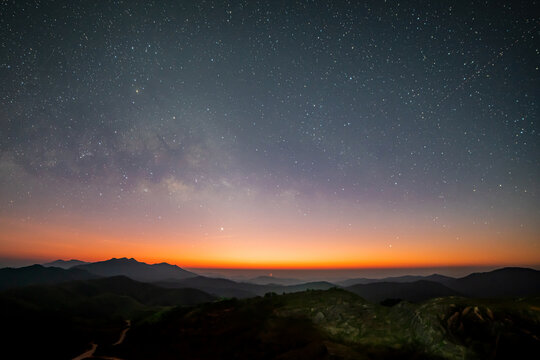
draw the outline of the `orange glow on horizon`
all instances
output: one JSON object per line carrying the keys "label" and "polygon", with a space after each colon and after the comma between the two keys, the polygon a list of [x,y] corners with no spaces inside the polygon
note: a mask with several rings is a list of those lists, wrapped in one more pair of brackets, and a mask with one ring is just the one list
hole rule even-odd
{"label": "orange glow on horizon", "polygon": [[[458,238],[448,233],[428,228],[421,231],[416,231],[417,235],[406,233],[398,239],[392,234],[382,231],[368,231],[344,234],[334,237],[328,232],[300,232],[278,237],[274,234],[254,238],[253,231],[226,236],[214,236],[202,237],[188,233],[179,239],[165,231],[152,236],[129,233],[122,234],[88,229],[81,225],[71,227],[34,224],[18,220],[1,219],[0,225],[4,230],[0,238],[0,253],[13,258],[68,259],[76,258],[87,261],[100,261],[115,257],[130,257],[149,263],[166,262],[189,268],[272,269],[348,269],[371,268],[410,268],[417,267],[514,265],[539,264],[538,252],[532,251],[536,245],[534,233],[521,233],[518,241],[509,242],[513,245],[508,247],[508,241],[498,241],[492,232],[469,229],[467,235]],[[517,234],[508,231],[497,238],[516,238]]]}

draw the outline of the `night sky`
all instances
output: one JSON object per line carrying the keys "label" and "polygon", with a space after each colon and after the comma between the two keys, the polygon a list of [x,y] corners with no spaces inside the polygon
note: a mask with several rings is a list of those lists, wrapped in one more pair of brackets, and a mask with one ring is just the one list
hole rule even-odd
{"label": "night sky", "polygon": [[2,258],[75,258],[93,260],[125,256],[147,261],[168,261],[182,266],[229,267],[355,267],[508,264],[540,264],[540,148],[539,123],[540,63],[538,3],[534,1],[374,1],[366,3],[347,1],[14,1],[0,3],[0,251]]}

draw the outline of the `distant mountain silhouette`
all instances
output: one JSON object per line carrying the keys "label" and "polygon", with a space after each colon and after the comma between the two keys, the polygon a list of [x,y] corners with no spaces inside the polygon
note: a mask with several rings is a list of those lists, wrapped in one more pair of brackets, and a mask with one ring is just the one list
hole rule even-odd
{"label": "distant mountain silhouette", "polygon": [[[425,276],[407,276],[379,279],[356,278],[340,282],[339,284],[367,299],[385,300],[380,297],[385,295],[389,298],[399,298],[414,301],[419,301],[413,299],[445,296],[445,290],[451,289],[454,295],[460,294],[467,297],[486,298],[509,297],[520,297],[540,295],[540,271],[527,268],[509,267],[482,273],[474,273],[461,278],[454,278],[436,274]],[[426,285],[425,282],[442,284],[446,289],[433,287],[435,285]],[[418,283],[413,286],[405,286],[412,283]],[[384,284],[386,285],[374,286],[377,284]],[[372,285],[362,287],[358,285]],[[424,283],[423,287],[417,284]],[[356,285],[346,286],[352,283]],[[431,292],[434,296],[428,296]]]}
{"label": "distant mountain silhouette", "polygon": [[367,284],[385,282],[400,283],[413,282],[423,280],[433,281],[438,282],[443,284],[449,281],[455,280],[455,278],[449,277],[442,275],[437,274],[433,274],[428,276],[422,276],[408,275],[396,277],[388,277],[379,279],[363,278],[355,278],[349,279],[342,281],[336,283],[341,286],[346,287],[358,284]]}
{"label": "distant mountain silhouette", "polygon": [[[373,281],[366,284],[356,284],[345,288],[369,300],[378,302],[390,298],[407,300],[415,302],[437,297],[450,296],[483,297],[520,297],[540,294],[540,271],[523,268],[504,268],[489,272],[472,274],[462,278],[454,278],[438,274],[434,274],[427,276],[405,276],[380,279],[351,279],[355,281]],[[328,282],[314,282],[292,285],[268,284],[258,284],[243,282],[236,282],[231,280],[199,276],[177,281],[161,282],[162,286],[179,288],[186,287],[195,288],[218,296],[244,298],[263,295],[269,292],[280,294],[309,290],[325,290],[336,286]],[[271,277],[263,277],[262,281],[272,279]]]}
{"label": "distant mountain silhouette", "polygon": [[261,296],[267,293],[272,292],[279,294],[303,291],[308,290],[326,290],[336,286],[327,282],[313,282],[288,286],[284,285],[261,285],[243,282],[236,282],[232,280],[217,278],[211,278],[202,276],[198,276],[182,280],[158,282],[156,284],[163,287],[180,288],[186,287],[198,289],[220,297],[226,297],[247,298],[257,296]]}
{"label": "distant mountain silhouette", "polygon": [[528,268],[510,267],[506,267],[488,272],[471,274],[465,277],[446,282],[446,286],[470,297],[479,297],[483,298],[494,297],[522,297],[527,296],[540,295],[540,271]]}
{"label": "distant mountain silhouette", "polygon": [[179,280],[198,276],[175,265],[171,265],[166,263],[154,264],[147,264],[143,262],[139,262],[132,258],[113,258],[109,260],[76,266],[72,269],[81,269],[93,274],[104,277],[123,275],[138,281],[149,282],[153,282],[169,280]]}
{"label": "distant mountain silhouette", "polygon": [[350,291],[360,296],[369,301],[378,302],[388,299],[401,299],[413,302],[418,302],[437,297],[452,296],[462,295],[456,291],[449,288],[442,284],[436,282],[424,280],[418,280],[420,281],[398,283],[400,282],[379,282],[368,284],[358,284],[345,288]]}
{"label": "distant mountain silhouette", "polygon": [[76,259],[66,260],[58,259],[58,260],[51,262],[43,264],[43,266],[48,267],[57,267],[65,269],[68,269],[72,267],[80,265],[89,264],[88,262],[81,261]]}
{"label": "distant mountain silhouette", "polygon": [[55,267],[46,267],[36,264],[30,266],[18,268],[6,268],[0,269],[0,290],[16,287],[20,287],[29,285],[52,284],[75,280],[85,280],[98,277],[82,269],[63,269]]}

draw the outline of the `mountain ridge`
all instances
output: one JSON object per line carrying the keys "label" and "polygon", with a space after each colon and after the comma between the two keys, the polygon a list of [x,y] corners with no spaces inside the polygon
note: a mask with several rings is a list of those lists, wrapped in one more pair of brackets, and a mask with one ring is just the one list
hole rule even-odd
{"label": "mountain ridge", "polygon": [[422,280],[411,282],[378,282],[367,284],[358,284],[344,288],[358,295],[371,302],[380,302],[387,299],[396,299],[405,300],[413,302],[418,302],[438,297],[455,296],[462,296],[462,294],[439,283],[432,281]]}
{"label": "mountain ridge", "polygon": [[[28,285],[53,284],[75,280],[85,280],[102,277],[126,276],[134,280],[151,283],[170,288],[194,288],[221,297],[231,297],[244,298],[264,295],[269,292],[282,293],[301,291],[309,289],[328,289],[338,285],[374,301],[382,301],[381,296],[417,301],[433,297],[458,295],[469,297],[515,297],[536,295],[540,294],[540,271],[531,268],[513,267],[505,267],[486,272],[476,272],[460,278],[455,278],[437,274],[425,276],[409,275],[379,279],[354,278],[336,284],[328,282],[303,282],[288,284],[294,279],[283,279],[286,284],[279,284],[278,277],[276,283],[268,282],[275,279],[269,276],[256,278],[262,282],[258,284],[250,281],[240,282],[224,278],[209,277],[201,276],[165,262],[149,264],[125,257],[74,266],[66,269],[35,264],[29,267],[0,269],[0,290]],[[76,260],[56,260],[62,265],[69,264]],[[347,286],[351,281],[353,285]]]}
{"label": "mountain ridge", "polygon": [[42,264],[43,266],[48,267],[57,267],[65,269],[67,269],[80,265],[89,264],[89,262],[82,261],[77,259],[73,259],[67,260],[59,259],[54,261]]}
{"label": "mountain ridge", "polygon": [[78,280],[87,280],[96,278],[96,276],[82,269],[64,269],[56,267],[47,267],[37,264],[19,268],[11,268],[9,267],[0,269],[0,290],[21,287],[31,285],[51,285],[64,282]]}
{"label": "mountain ridge", "polygon": [[179,280],[197,276],[196,274],[181,268],[176,265],[172,265],[164,262],[157,264],[149,264],[140,262],[133,258],[125,258],[112,258],[108,260],[75,266],[74,269],[82,269],[99,276],[107,277],[120,275],[124,275],[138,281],[149,282],[160,281],[168,279],[172,279]]}

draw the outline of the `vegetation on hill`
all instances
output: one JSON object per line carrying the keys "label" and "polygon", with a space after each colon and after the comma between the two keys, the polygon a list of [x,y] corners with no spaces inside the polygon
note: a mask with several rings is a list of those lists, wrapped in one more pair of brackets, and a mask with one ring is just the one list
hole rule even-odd
{"label": "vegetation on hill", "polygon": [[540,299],[520,300],[474,300],[457,297],[435,298],[419,304],[403,302],[391,307],[371,303],[352,293],[337,288],[325,291],[311,291],[282,295],[271,295],[243,300],[228,300],[201,305],[194,308],[177,308],[167,312],[154,321],[136,324],[121,346],[108,349],[112,355],[128,359],[169,359],[186,358],[209,359],[349,359],[490,359],[532,358],[540,345],[538,337],[540,326]]}

